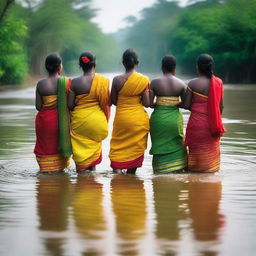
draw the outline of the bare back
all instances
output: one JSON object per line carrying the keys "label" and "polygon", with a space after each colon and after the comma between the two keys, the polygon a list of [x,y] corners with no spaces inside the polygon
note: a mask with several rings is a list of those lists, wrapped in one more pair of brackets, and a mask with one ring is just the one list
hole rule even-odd
{"label": "bare back", "polygon": [[176,97],[181,96],[186,88],[186,87],[185,83],[181,80],[172,75],[167,75],[169,76],[163,76],[159,78],[152,80],[150,87],[153,92],[154,92],[155,96],[178,96]]}
{"label": "bare back", "polygon": [[[186,85],[183,81],[175,77],[174,75],[169,74],[167,75],[163,75],[162,77],[152,80],[150,87],[151,91],[150,96],[150,106],[154,108],[154,100],[155,96],[176,97],[181,97],[182,103],[184,99],[185,98],[187,86]],[[177,104],[178,107],[183,107],[182,106],[181,102],[178,106]]]}
{"label": "bare back", "polygon": [[39,81],[37,85],[37,91],[40,96],[46,96],[53,95],[57,95],[57,82],[58,76],[54,76],[54,77],[45,78]]}
{"label": "bare back", "polygon": [[60,76],[50,76],[52,77],[45,78],[41,80],[37,83],[36,90],[36,98],[35,105],[37,110],[39,111],[42,109],[43,101],[42,97],[45,96],[53,95],[57,95],[57,81],[59,77]]}
{"label": "bare back", "polygon": [[[132,71],[124,73],[124,74],[119,75],[115,77],[114,78],[112,83],[111,94],[111,103],[115,105],[117,105],[118,98],[118,94],[120,90],[121,90],[131,74],[135,71],[133,69]],[[149,93],[148,92],[144,92],[143,94],[142,92],[141,98],[143,106],[148,107],[149,107],[150,101],[149,97]]]}
{"label": "bare back", "polygon": [[191,80],[188,85],[191,90],[204,95],[207,96],[208,96],[209,87],[210,83],[210,79],[206,78],[208,77],[199,77]]}
{"label": "bare back", "polygon": [[75,95],[88,94],[90,91],[93,79],[93,75],[85,75],[72,79],[72,80],[70,88],[75,94]]}
{"label": "bare back", "polygon": [[83,75],[73,79],[72,80],[70,88],[70,91],[68,95],[68,108],[72,111],[75,105],[75,99],[77,95],[88,94],[89,94],[94,76],[94,72],[87,75]]}

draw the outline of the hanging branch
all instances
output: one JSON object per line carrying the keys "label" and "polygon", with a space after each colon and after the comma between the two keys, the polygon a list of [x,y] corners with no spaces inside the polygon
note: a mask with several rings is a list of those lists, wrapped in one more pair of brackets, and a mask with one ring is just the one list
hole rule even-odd
{"label": "hanging branch", "polygon": [[11,6],[14,2],[16,0],[6,0],[2,9],[0,12],[0,23],[2,22],[6,13]]}

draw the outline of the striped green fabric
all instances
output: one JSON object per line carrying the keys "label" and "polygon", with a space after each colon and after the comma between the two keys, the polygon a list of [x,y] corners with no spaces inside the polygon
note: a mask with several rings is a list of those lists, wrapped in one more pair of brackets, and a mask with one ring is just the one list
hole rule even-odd
{"label": "striped green fabric", "polygon": [[59,147],[59,153],[64,156],[68,157],[72,155],[72,150],[70,132],[70,123],[69,112],[67,106],[67,92],[66,94],[68,83],[69,85],[69,78],[62,76],[58,79],[57,85],[58,103],[58,113],[59,133],[59,143],[58,141]]}
{"label": "striped green fabric", "polygon": [[186,149],[183,145],[183,118],[180,112],[178,107],[174,106],[165,106],[157,105],[152,114],[150,120],[150,133],[151,137],[152,145],[150,152],[153,156],[153,167],[154,173],[166,173],[175,171],[183,169],[187,166],[187,154]]}

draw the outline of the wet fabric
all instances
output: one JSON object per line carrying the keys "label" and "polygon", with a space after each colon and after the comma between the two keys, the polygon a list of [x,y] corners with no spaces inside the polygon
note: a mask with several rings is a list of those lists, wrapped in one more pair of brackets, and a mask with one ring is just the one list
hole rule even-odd
{"label": "wet fabric", "polygon": [[187,166],[187,154],[186,149],[183,145],[183,119],[182,115],[179,110],[179,108],[175,106],[179,103],[179,98],[173,99],[176,97],[164,97],[169,98],[169,102],[166,98],[164,101],[161,99],[157,99],[156,103],[165,105],[156,105],[150,119],[150,133],[152,144],[152,146],[149,153],[153,155],[153,162],[152,162],[154,173],[166,173],[183,169]]}
{"label": "wet fabric", "polygon": [[144,152],[147,146],[147,138],[149,130],[149,117],[141,102],[141,94],[148,88],[149,82],[149,78],[139,73],[135,72],[130,75],[118,94],[118,99],[113,127],[112,137],[110,144],[110,152],[109,156],[111,161],[111,167],[115,169],[125,169],[141,167],[144,159]]}
{"label": "wet fabric", "polygon": [[188,168],[190,171],[203,172],[215,172],[219,170],[220,164],[220,137],[212,135],[211,126],[209,121],[208,110],[208,96],[203,95],[196,92],[192,92],[193,94],[191,109],[191,114],[187,126],[186,132],[185,145],[188,146],[189,153],[188,160]]}
{"label": "wet fabric", "polygon": [[65,157],[59,153],[59,127],[58,120],[57,99],[57,95],[50,95],[48,96],[43,96],[42,99],[43,105],[41,110],[37,113],[35,121],[36,139],[36,143],[34,151],[41,172],[48,172],[61,170],[67,167],[69,167],[70,161],[69,157]]}
{"label": "wet fabric", "polygon": [[71,79],[66,77],[60,77],[57,82],[57,91],[58,95],[57,100],[58,116],[59,138],[58,147],[59,145],[59,153],[66,157],[68,157],[72,155],[72,151],[70,133],[70,120],[69,111],[67,105],[67,93],[69,89],[71,83]]}
{"label": "wet fabric", "polygon": [[73,155],[77,170],[82,170],[100,163],[102,159],[102,141],[107,137],[108,133],[109,104],[109,80],[99,74],[95,74],[92,83],[90,91],[88,94],[76,95],[75,107],[71,114],[71,139]]}
{"label": "wet fabric", "polygon": [[208,109],[208,116],[212,135],[218,137],[222,136],[225,131],[226,131],[224,125],[223,126],[220,110],[220,102],[223,97],[223,85],[222,80],[217,77],[213,75],[211,79],[210,83],[207,107]]}

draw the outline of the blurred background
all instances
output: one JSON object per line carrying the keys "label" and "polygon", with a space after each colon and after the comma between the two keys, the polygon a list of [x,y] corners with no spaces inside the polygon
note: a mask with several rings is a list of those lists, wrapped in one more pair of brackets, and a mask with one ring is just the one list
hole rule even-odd
{"label": "blurred background", "polygon": [[141,60],[140,71],[157,74],[160,70],[160,60],[165,53],[176,55],[179,74],[193,75],[195,71],[195,60],[198,55],[206,52],[214,56],[216,73],[227,83],[256,83],[256,75],[254,71],[256,67],[256,0],[182,0],[178,1],[156,0],[135,0],[125,1],[111,0],[107,1],[101,0],[0,0],[0,84],[21,84],[29,78],[37,78],[44,73],[44,60],[46,55],[53,52],[59,53],[63,59],[65,75],[74,75],[78,73],[78,58],[81,52],[89,50],[96,54],[98,72],[112,72],[121,70],[121,53],[127,48],[131,47],[137,49]]}

